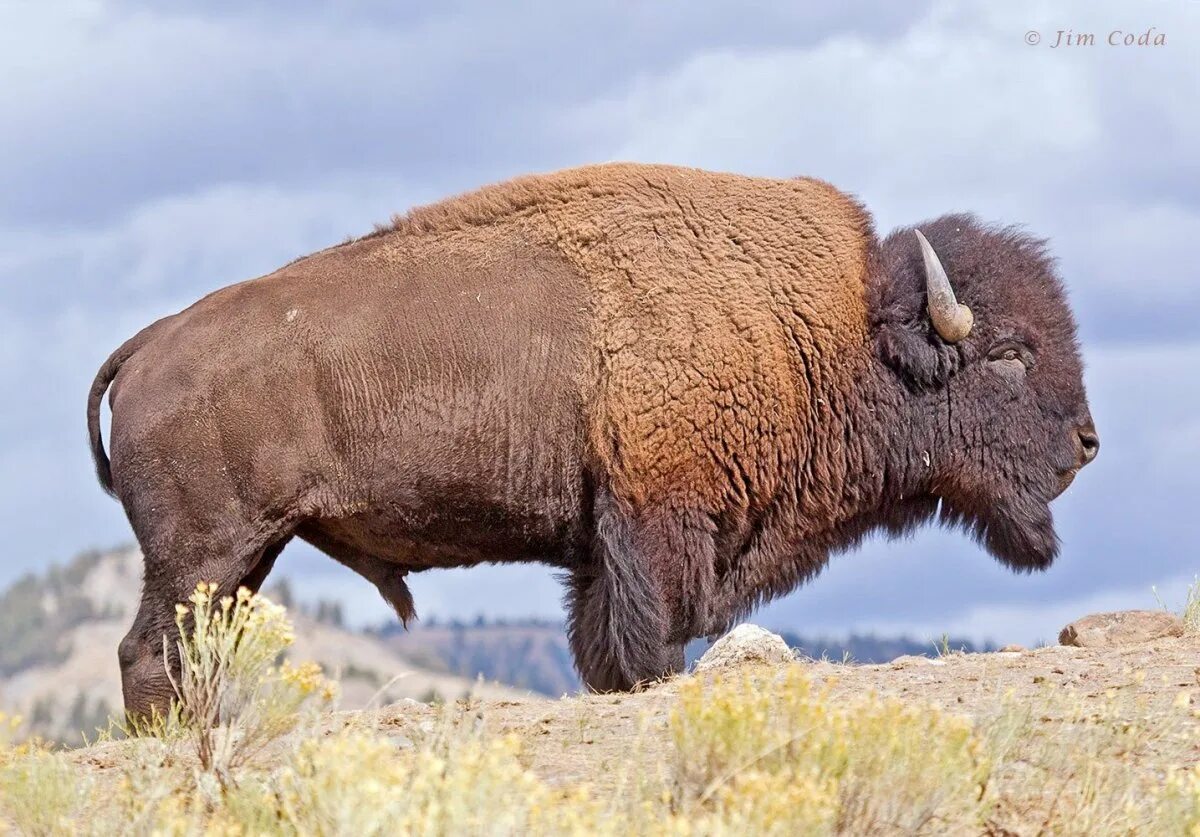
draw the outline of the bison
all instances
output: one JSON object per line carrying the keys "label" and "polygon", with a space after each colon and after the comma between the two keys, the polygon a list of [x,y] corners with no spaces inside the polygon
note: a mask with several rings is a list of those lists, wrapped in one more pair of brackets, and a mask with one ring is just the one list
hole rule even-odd
{"label": "bison", "polygon": [[[136,714],[165,706],[172,694],[162,649],[176,609],[199,581],[258,589],[288,540],[298,536],[372,582],[405,623],[416,613],[406,580],[410,572],[491,562],[543,562],[566,577],[569,641],[584,681],[593,690],[625,690],[680,669],[687,640],[722,631],[749,610],[815,576],[831,556],[877,529],[896,536],[932,519],[967,530],[1000,561],[1019,572],[1049,567],[1059,549],[1049,505],[1096,454],[1099,443],[1086,400],[1075,324],[1044,240],[957,213],[877,238],[871,217],[857,201],[821,180],[754,178],[667,166],[607,164],[518,179],[417,209],[370,234],[293,262],[272,274],[221,289],[136,334],[104,363],[89,394],[88,425],[99,480],[121,501],[145,556],[141,607],[119,650],[126,707]],[[111,385],[111,463],[101,441],[100,406]]]}

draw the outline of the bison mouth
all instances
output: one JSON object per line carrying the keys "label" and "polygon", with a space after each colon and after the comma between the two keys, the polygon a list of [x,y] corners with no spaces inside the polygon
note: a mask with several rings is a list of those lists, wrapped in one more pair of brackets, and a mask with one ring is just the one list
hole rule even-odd
{"label": "bison mouth", "polygon": [[1053,495],[1050,499],[1053,500],[1062,495],[1073,482],[1080,470],[1080,466],[1076,466],[1058,472],[1058,483],[1057,488]]}

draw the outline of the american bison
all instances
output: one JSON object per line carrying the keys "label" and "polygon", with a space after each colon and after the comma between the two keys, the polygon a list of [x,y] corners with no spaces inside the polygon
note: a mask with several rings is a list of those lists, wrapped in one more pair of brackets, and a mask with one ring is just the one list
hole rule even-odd
{"label": "american bison", "polygon": [[[1075,324],[1044,242],[1015,229],[985,225],[970,214],[950,215],[878,238],[862,205],[823,181],[753,178],[666,166],[610,164],[526,177],[415,210],[371,234],[298,260],[269,275],[224,288],[142,330],[105,361],[90,392],[87,421],[100,482],[120,499],[145,555],[141,609],[119,649],[126,705],[135,714],[164,705],[172,695],[162,656],[175,607],[199,581],[258,589],[287,541],[298,536],[373,582],[403,621],[415,617],[407,573],[490,562],[543,562],[566,577],[570,643],[586,684],[596,690],[622,690],[679,669],[688,639],[721,631],[758,604],[791,590],[874,529],[900,535],[931,519],[965,528],[998,559],[1018,572],[1046,568],[1058,551],[1049,505],[1099,449],[1084,390]],[[111,384],[111,464],[100,439],[100,405]]]}

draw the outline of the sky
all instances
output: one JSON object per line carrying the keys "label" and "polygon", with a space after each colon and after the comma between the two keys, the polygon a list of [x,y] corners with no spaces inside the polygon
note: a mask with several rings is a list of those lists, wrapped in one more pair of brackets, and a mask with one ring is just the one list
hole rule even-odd
{"label": "sky", "polygon": [[[1012,576],[961,534],[927,529],[906,542],[875,541],[838,557],[815,582],[755,614],[755,622],[811,634],[873,630],[935,636],[947,631],[1004,642],[1052,639],[1064,622],[1093,610],[1155,606],[1155,594],[1175,606],[1200,568],[1195,532],[1200,502],[1200,280],[1195,250],[1200,232],[1200,1],[875,3],[557,2],[399,4],[387,1],[232,0],[142,3],[131,0],[6,0],[0,7],[0,445],[0,585],[87,549],[132,539],[121,509],[96,486],[86,443],[84,408],[89,383],[108,353],[141,327],[222,286],[271,271],[293,258],[363,232],[400,210],[518,174],[617,159],[672,163],[767,176],[812,175],[828,180],[864,200],[881,230],[964,209],[1049,237],[1080,324],[1092,411],[1103,442],[1102,453],[1054,507],[1064,550],[1054,568],[1037,576]],[[558,583],[540,567],[497,567],[415,576],[412,584],[419,612],[443,617],[560,615]],[[342,596],[360,623],[388,615],[371,586],[304,545],[292,545],[278,564],[306,595]],[[1094,35],[1094,45],[1054,47],[1059,32]],[[1146,32],[1160,45],[1109,45]]]}

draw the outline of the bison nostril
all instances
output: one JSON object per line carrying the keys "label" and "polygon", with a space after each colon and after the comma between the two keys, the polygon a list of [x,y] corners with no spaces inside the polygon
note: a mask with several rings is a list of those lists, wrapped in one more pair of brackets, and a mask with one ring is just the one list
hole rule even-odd
{"label": "bison nostril", "polygon": [[1083,464],[1085,465],[1093,461],[1098,453],[1100,444],[1098,434],[1092,429],[1079,429],[1078,435],[1081,445]]}

